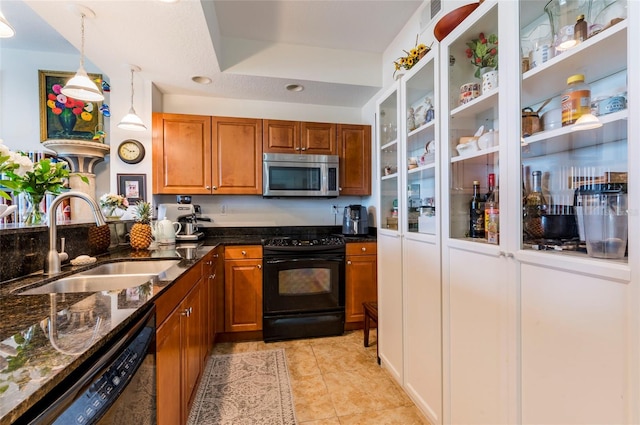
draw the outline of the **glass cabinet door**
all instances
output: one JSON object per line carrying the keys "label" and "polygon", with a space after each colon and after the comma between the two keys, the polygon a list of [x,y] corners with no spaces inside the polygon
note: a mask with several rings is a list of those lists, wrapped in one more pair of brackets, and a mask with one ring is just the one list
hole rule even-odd
{"label": "glass cabinet door", "polygon": [[432,50],[419,62],[405,78],[403,82],[404,94],[404,107],[407,114],[406,120],[406,142],[404,152],[404,168],[406,172],[406,193],[405,204],[406,208],[405,225],[406,232],[432,234],[436,233],[436,218],[437,204],[436,200],[437,138],[437,121],[436,113],[439,109],[438,94],[435,78],[437,51]]}
{"label": "glass cabinet door", "polygon": [[[497,79],[497,63],[493,52],[503,64],[509,59],[497,56],[498,26],[498,2],[489,5],[483,4],[458,28],[459,35],[452,34],[444,40],[441,46],[441,73],[448,96],[441,97],[446,118],[442,120],[443,148],[448,152],[445,161],[448,165],[448,230],[450,238],[482,243],[487,241],[485,231],[484,208],[490,192],[500,184],[498,115],[499,86]],[[478,202],[472,210],[471,202],[474,190],[474,181],[478,186]]]}
{"label": "glass cabinet door", "polygon": [[[626,205],[628,159],[626,94],[627,88],[627,26],[625,1],[610,2],[606,8],[604,2],[568,1],[563,7],[572,9],[567,11],[549,1],[546,12],[540,4],[535,10],[521,10],[521,49],[523,56],[522,89],[521,93],[522,129],[521,163],[523,184],[522,247],[557,254],[580,255],[626,261],[627,227]],[[577,15],[584,15],[589,25],[589,32],[580,40],[566,40],[565,29],[573,26]],[[570,18],[572,22],[567,27],[561,25]],[[565,19],[564,13],[572,15]]]}
{"label": "glass cabinet door", "polygon": [[400,184],[399,161],[399,100],[398,83],[395,83],[390,93],[378,103],[378,149],[380,178],[379,182],[380,212],[379,228],[395,232],[399,231],[399,218],[401,214],[399,206],[399,188]]}

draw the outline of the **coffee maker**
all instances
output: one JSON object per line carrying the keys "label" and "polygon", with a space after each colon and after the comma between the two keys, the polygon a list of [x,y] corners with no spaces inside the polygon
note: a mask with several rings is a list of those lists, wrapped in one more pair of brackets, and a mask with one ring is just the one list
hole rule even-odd
{"label": "coffee maker", "polygon": [[344,208],[342,231],[343,235],[368,235],[369,229],[367,207],[360,205],[349,205]]}
{"label": "coffee maker", "polygon": [[162,220],[165,218],[173,222],[178,222],[182,225],[181,229],[176,235],[176,241],[193,241],[201,238],[205,235],[199,228],[197,223],[198,219],[205,221],[210,221],[210,219],[197,216],[195,205],[189,204],[163,204],[158,204],[158,219]]}

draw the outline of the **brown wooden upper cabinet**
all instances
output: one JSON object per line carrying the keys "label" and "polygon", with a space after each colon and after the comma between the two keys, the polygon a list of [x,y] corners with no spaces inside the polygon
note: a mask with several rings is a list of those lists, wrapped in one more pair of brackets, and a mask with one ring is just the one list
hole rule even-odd
{"label": "brown wooden upper cabinet", "polygon": [[211,116],[154,113],[152,119],[153,149],[153,193],[172,194],[211,194],[212,178],[211,167],[212,163],[211,146]]}
{"label": "brown wooden upper cabinet", "polygon": [[336,124],[328,123],[305,122],[278,120],[269,120],[265,119],[263,122],[263,151],[266,153],[296,153],[303,154],[338,155],[338,149],[336,135]]}
{"label": "brown wooden upper cabinet", "polygon": [[153,113],[153,192],[159,194],[262,194],[262,119],[216,117],[193,115]]}
{"label": "brown wooden upper cabinet", "polygon": [[212,131],[213,179],[212,194],[262,194],[262,119],[219,117],[212,117]]}
{"label": "brown wooden upper cabinet", "polygon": [[371,127],[367,125],[338,124],[337,129],[340,164],[340,177],[339,181],[340,195],[349,195],[362,196],[371,194]]}

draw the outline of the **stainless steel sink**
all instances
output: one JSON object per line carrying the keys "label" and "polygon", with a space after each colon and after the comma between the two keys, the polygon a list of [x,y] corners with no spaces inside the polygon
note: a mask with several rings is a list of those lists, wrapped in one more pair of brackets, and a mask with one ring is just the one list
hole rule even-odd
{"label": "stainless steel sink", "polygon": [[137,275],[139,274],[146,275],[150,274],[157,275],[165,271],[176,264],[181,260],[158,260],[156,261],[127,261],[102,264],[88,270],[72,275],[75,276],[85,276],[108,275]]}
{"label": "stainless steel sink", "polygon": [[142,285],[156,278],[162,278],[162,274],[181,260],[159,260],[157,261],[127,261],[102,264],[90,269],[26,290],[17,292],[21,295],[35,295],[56,293],[93,292],[123,289]]}
{"label": "stainless steel sink", "polygon": [[157,274],[142,274],[122,275],[112,275],[84,276],[74,275],[56,280],[38,287],[19,292],[20,295],[35,295],[55,293],[97,292],[122,289],[139,286],[157,277]]}

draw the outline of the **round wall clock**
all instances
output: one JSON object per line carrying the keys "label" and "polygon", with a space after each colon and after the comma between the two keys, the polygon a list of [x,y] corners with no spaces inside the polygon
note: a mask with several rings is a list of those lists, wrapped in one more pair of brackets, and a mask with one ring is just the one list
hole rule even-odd
{"label": "round wall clock", "polygon": [[141,162],[145,155],[145,149],[141,142],[133,139],[127,139],[120,143],[118,150],[118,155],[121,160],[126,163],[131,164],[135,164]]}

